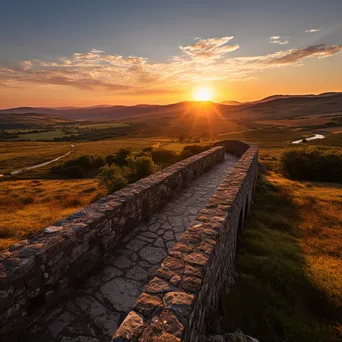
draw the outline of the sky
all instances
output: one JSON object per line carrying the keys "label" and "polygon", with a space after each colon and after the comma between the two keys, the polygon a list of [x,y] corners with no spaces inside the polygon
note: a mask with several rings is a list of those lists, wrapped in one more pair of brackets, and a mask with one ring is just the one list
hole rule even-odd
{"label": "sky", "polygon": [[0,15],[0,108],[23,106],[85,106],[108,104],[170,103],[193,99],[194,91],[200,87],[212,88],[214,101],[251,101],[274,94],[303,94],[342,91],[342,0],[206,0],[193,1],[189,0],[67,0],[1,0]]}

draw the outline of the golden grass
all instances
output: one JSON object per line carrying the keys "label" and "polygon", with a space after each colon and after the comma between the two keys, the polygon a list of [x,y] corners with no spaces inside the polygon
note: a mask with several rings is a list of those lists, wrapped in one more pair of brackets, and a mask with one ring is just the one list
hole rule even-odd
{"label": "golden grass", "polygon": [[118,139],[97,141],[89,142],[85,142],[75,143],[75,151],[71,158],[73,158],[76,156],[88,154],[106,156],[104,155],[112,154],[119,150],[120,148],[125,147],[131,148],[134,150],[139,150],[144,148],[149,147],[155,144],[161,144],[171,142],[171,138],[153,137],[151,138],[122,138]]}
{"label": "golden grass", "polygon": [[222,296],[221,328],[228,333],[240,329],[264,342],[341,341],[342,335],[342,231],[342,185],[336,184],[292,181],[272,172],[258,183],[251,216],[248,220],[239,240],[237,255],[237,271],[240,275],[236,285],[229,294]]}
{"label": "golden grass", "polygon": [[30,142],[1,142],[0,147],[0,173],[8,172],[25,167],[30,166],[44,162],[53,159],[66,153],[71,149],[70,143],[31,142]]}
{"label": "golden grass", "polygon": [[[331,183],[302,182],[289,180],[279,175],[272,173],[269,180],[281,188],[282,192],[290,195],[298,216],[297,224],[300,234],[299,240],[304,254],[307,266],[307,275],[318,289],[325,294],[328,300],[336,307],[342,309],[342,185]],[[342,331],[342,322],[336,322],[337,327]]]}
{"label": "golden grass", "polygon": [[0,197],[0,249],[6,248],[13,243],[30,235],[83,207],[100,197],[105,195],[105,189],[101,188],[96,180],[18,180],[14,181],[5,181],[1,182]]}

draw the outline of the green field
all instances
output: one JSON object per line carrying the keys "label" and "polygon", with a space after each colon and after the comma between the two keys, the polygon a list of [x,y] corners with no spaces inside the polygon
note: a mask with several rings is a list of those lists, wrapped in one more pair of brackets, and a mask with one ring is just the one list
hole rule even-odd
{"label": "green field", "polygon": [[79,124],[75,124],[75,127],[79,127],[81,129],[100,129],[112,127],[126,127],[130,125],[128,123],[118,122],[108,122],[106,123],[89,123]]}
{"label": "green field", "polygon": [[61,129],[56,129],[58,130],[53,130],[45,132],[30,133],[22,135],[20,135],[18,139],[28,139],[32,141],[41,140],[53,140],[54,138],[58,138],[62,137],[66,135]]}

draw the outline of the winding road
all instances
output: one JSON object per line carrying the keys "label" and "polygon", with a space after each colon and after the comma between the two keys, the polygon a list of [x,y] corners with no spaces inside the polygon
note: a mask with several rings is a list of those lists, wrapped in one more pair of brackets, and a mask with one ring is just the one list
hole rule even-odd
{"label": "winding road", "polygon": [[[45,166],[64,158],[69,155],[74,151],[75,147],[75,145],[71,144],[72,149],[68,152],[67,153],[52,160],[50,160],[46,162],[38,164],[13,171],[7,175],[6,176],[14,176],[24,172],[27,171]],[[5,175],[4,174],[0,174],[0,177],[4,177]]]}

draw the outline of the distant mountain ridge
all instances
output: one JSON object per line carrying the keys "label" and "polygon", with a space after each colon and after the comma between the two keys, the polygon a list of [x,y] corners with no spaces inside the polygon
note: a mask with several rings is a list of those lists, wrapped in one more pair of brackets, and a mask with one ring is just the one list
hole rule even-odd
{"label": "distant mountain ridge", "polygon": [[[342,92],[329,92],[316,95],[312,94],[302,95],[273,95],[257,101],[241,103],[236,101],[226,101],[219,103],[206,102],[223,114],[234,113],[243,116],[249,113],[259,113],[254,117],[269,117],[283,115],[298,115],[300,110],[302,115],[306,115],[323,112],[336,110],[338,111],[342,110]],[[2,114],[35,114],[50,115],[68,120],[74,120],[81,119],[85,120],[108,119],[118,119],[136,117],[148,117],[158,115],[176,115],[187,110],[191,112],[199,109],[206,103],[187,101],[177,103],[164,105],[142,104],[130,106],[120,105],[108,106],[110,105],[102,105],[82,108],[76,107],[47,108],[45,107],[19,107],[0,110],[0,118]]]}

